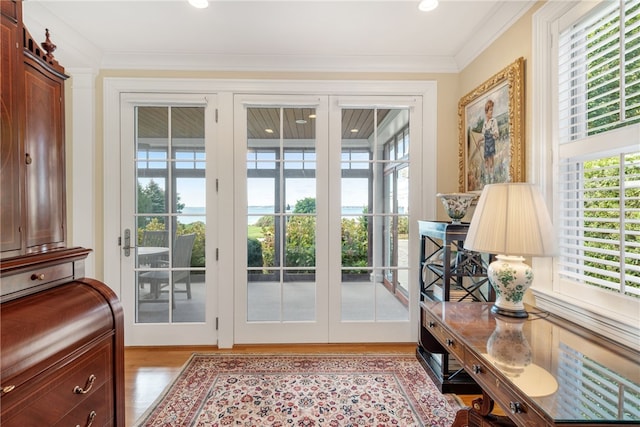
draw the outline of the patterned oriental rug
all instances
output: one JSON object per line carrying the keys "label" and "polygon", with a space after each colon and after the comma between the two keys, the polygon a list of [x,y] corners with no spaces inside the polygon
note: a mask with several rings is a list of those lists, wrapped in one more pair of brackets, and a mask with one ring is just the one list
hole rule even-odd
{"label": "patterned oriental rug", "polygon": [[365,354],[361,355],[323,354],[246,354],[239,355],[217,354],[193,354],[176,378],[146,413],[137,421],[136,426],[268,426],[272,427],[289,426],[376,426],[450,426],[460,406],[452,395],[444,395],[439,392],[414,355],[398,354]]}

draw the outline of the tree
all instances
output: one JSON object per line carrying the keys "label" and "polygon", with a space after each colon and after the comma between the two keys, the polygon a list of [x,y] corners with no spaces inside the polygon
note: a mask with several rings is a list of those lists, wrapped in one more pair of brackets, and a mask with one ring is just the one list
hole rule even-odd
{"label": "tree", "polygon": [[[137,205],[138,213],[143,215],[138,216],[138,241],[141,242],[144,230],[168,230],[167,224],[168,212],[166,206],[166,193],[152,178],[147,185],[143,187],[138,182],[137,189]],[[196,236],[192,253],[191,264],[192,267],[205,267],[205,224],[201,222],[195,222],[191,224],[177,224],[176,235],[189,234],[194,233]],[[176,194],[176,213],[181,213],[186,204],[180,202],[180,195]],[[143,214],[150,214],[146,216]]]}
{"label": "tree", "polygon": [[166,213],[165,192],[153,179],[143,188],[138,182],[138,213]]}
{"label": "tree", "polygon": [[294,208],[293,213],[316,213],[316,198],[308,197],[297,201]]}
{"label": "tree", "polygon": [[[138,213],[167,213],[166,200],[165,191],[152,178],[144,188],[139,182],[137,186],[138,200]],[[185,206],[185,204],[181,202],[181,198],[179,194],[176,194],[176,206],[175,213],[181,213]]]}

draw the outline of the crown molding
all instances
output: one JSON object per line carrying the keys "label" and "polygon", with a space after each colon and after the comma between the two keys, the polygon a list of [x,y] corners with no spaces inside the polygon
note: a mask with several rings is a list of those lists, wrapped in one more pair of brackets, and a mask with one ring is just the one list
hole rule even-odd
{"label": "crown molding", "polygon": [[267,71],[290,72],[378,72],[401,73],[458,73],[472,61],[535,4],[535,0],[504,0],[493,8],[490,19],[474,30],[475,36],[465,44],[455,56],[403,55],[364,55],[360,56],[316,55],[259,55],[209,54],[204,53],[188,54],[181,52],[154,53],[144,52],[104,52],[59,18],[48,9],[45,2],[23,2],[25,23],[32,33],[39,34],[40,29],[48,28],[52,29],[52,38],[59,47],[55,57],[67,68],[93,69],[96,74],[100,69],[198,71],[206,70],[217,71]]}
{"label": "crown molding", "polygon": [[238,71],[323,72],[378,72],[453,73],[457,72],[457,66],[453,57],[440,56],[382,55],[356,56],[304,55],[242,55],[194,54],[168,53],[163,54],[123,53],[106,53],[102,59],[101,68],[106,69],[197,70]]}
{"label": "crown molding", "polygon": [[524,0],[520,1],[504,0],[495,6],[489,14],[490,18],[474,29],[473,33],[475,36],[466,43],[455,56],[455,60],[458,70],[462,70],[466,67],[522,17],[536,2],[535,0]]}

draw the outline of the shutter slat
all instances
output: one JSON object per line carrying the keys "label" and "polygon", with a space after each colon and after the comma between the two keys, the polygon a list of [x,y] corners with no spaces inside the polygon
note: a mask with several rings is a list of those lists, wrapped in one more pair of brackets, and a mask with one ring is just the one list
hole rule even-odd
{"label": "shutter slat", "polygon": [[[558,273],[565,279],[633,294],[640,294],[640,267],[640,123],[632,125],[632,121],[640,121],[640,20],[640,0],[603,2],[561,34],[558,44],[558,167],[555,181],[556,193],[555,223],[559,240]],[[629,131],[620,129],[631,125],[637,128]],[[629,8],[621,15],[620,6]]]}

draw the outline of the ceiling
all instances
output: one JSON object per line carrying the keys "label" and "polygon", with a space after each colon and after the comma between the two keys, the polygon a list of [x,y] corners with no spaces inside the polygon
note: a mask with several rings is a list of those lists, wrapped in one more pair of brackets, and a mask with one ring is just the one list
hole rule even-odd
{"label": "ceiling", "polygon": [[23,0],[24,21],[34,39],[44,41],[44,28],[49,28],[52,40],[58,47],[54,55],[66,68],[119,69],[258,71],[459,72],[534,4],[534,0],[441,0],[438,8],[431,12],[420,12],[417,7],[418,0],[211,0],[208,9],[195,9],[183,0]]}
{"label": "ceiling", "polygon": [[[247,138],[254,140],[279,140],[281,137],[286,140],[315,140],[315,108],[268,108],[250,108],[247,112]],[[149,140],[157,140],[159,146],[166,148],[166,140],[168,136],[168,129],[171,128],[171,137],[178,139],[204,139],[204,109],[200,107],[171,107],[171,123],[169,127],[169,109],[165,107],[144,106],[138,108],[137,117],[137,137]],[[375,127],[381,124],[390,111],[389,109],[378,109],[375,116],[373,109],[343,109],[342,114],[342,140],[367,140],[374,132]],[[283,115],[281,122],[279,114]],[[202,140],[195,143],[202,144]],[[378,120],[374,123],[374,117]]]}

